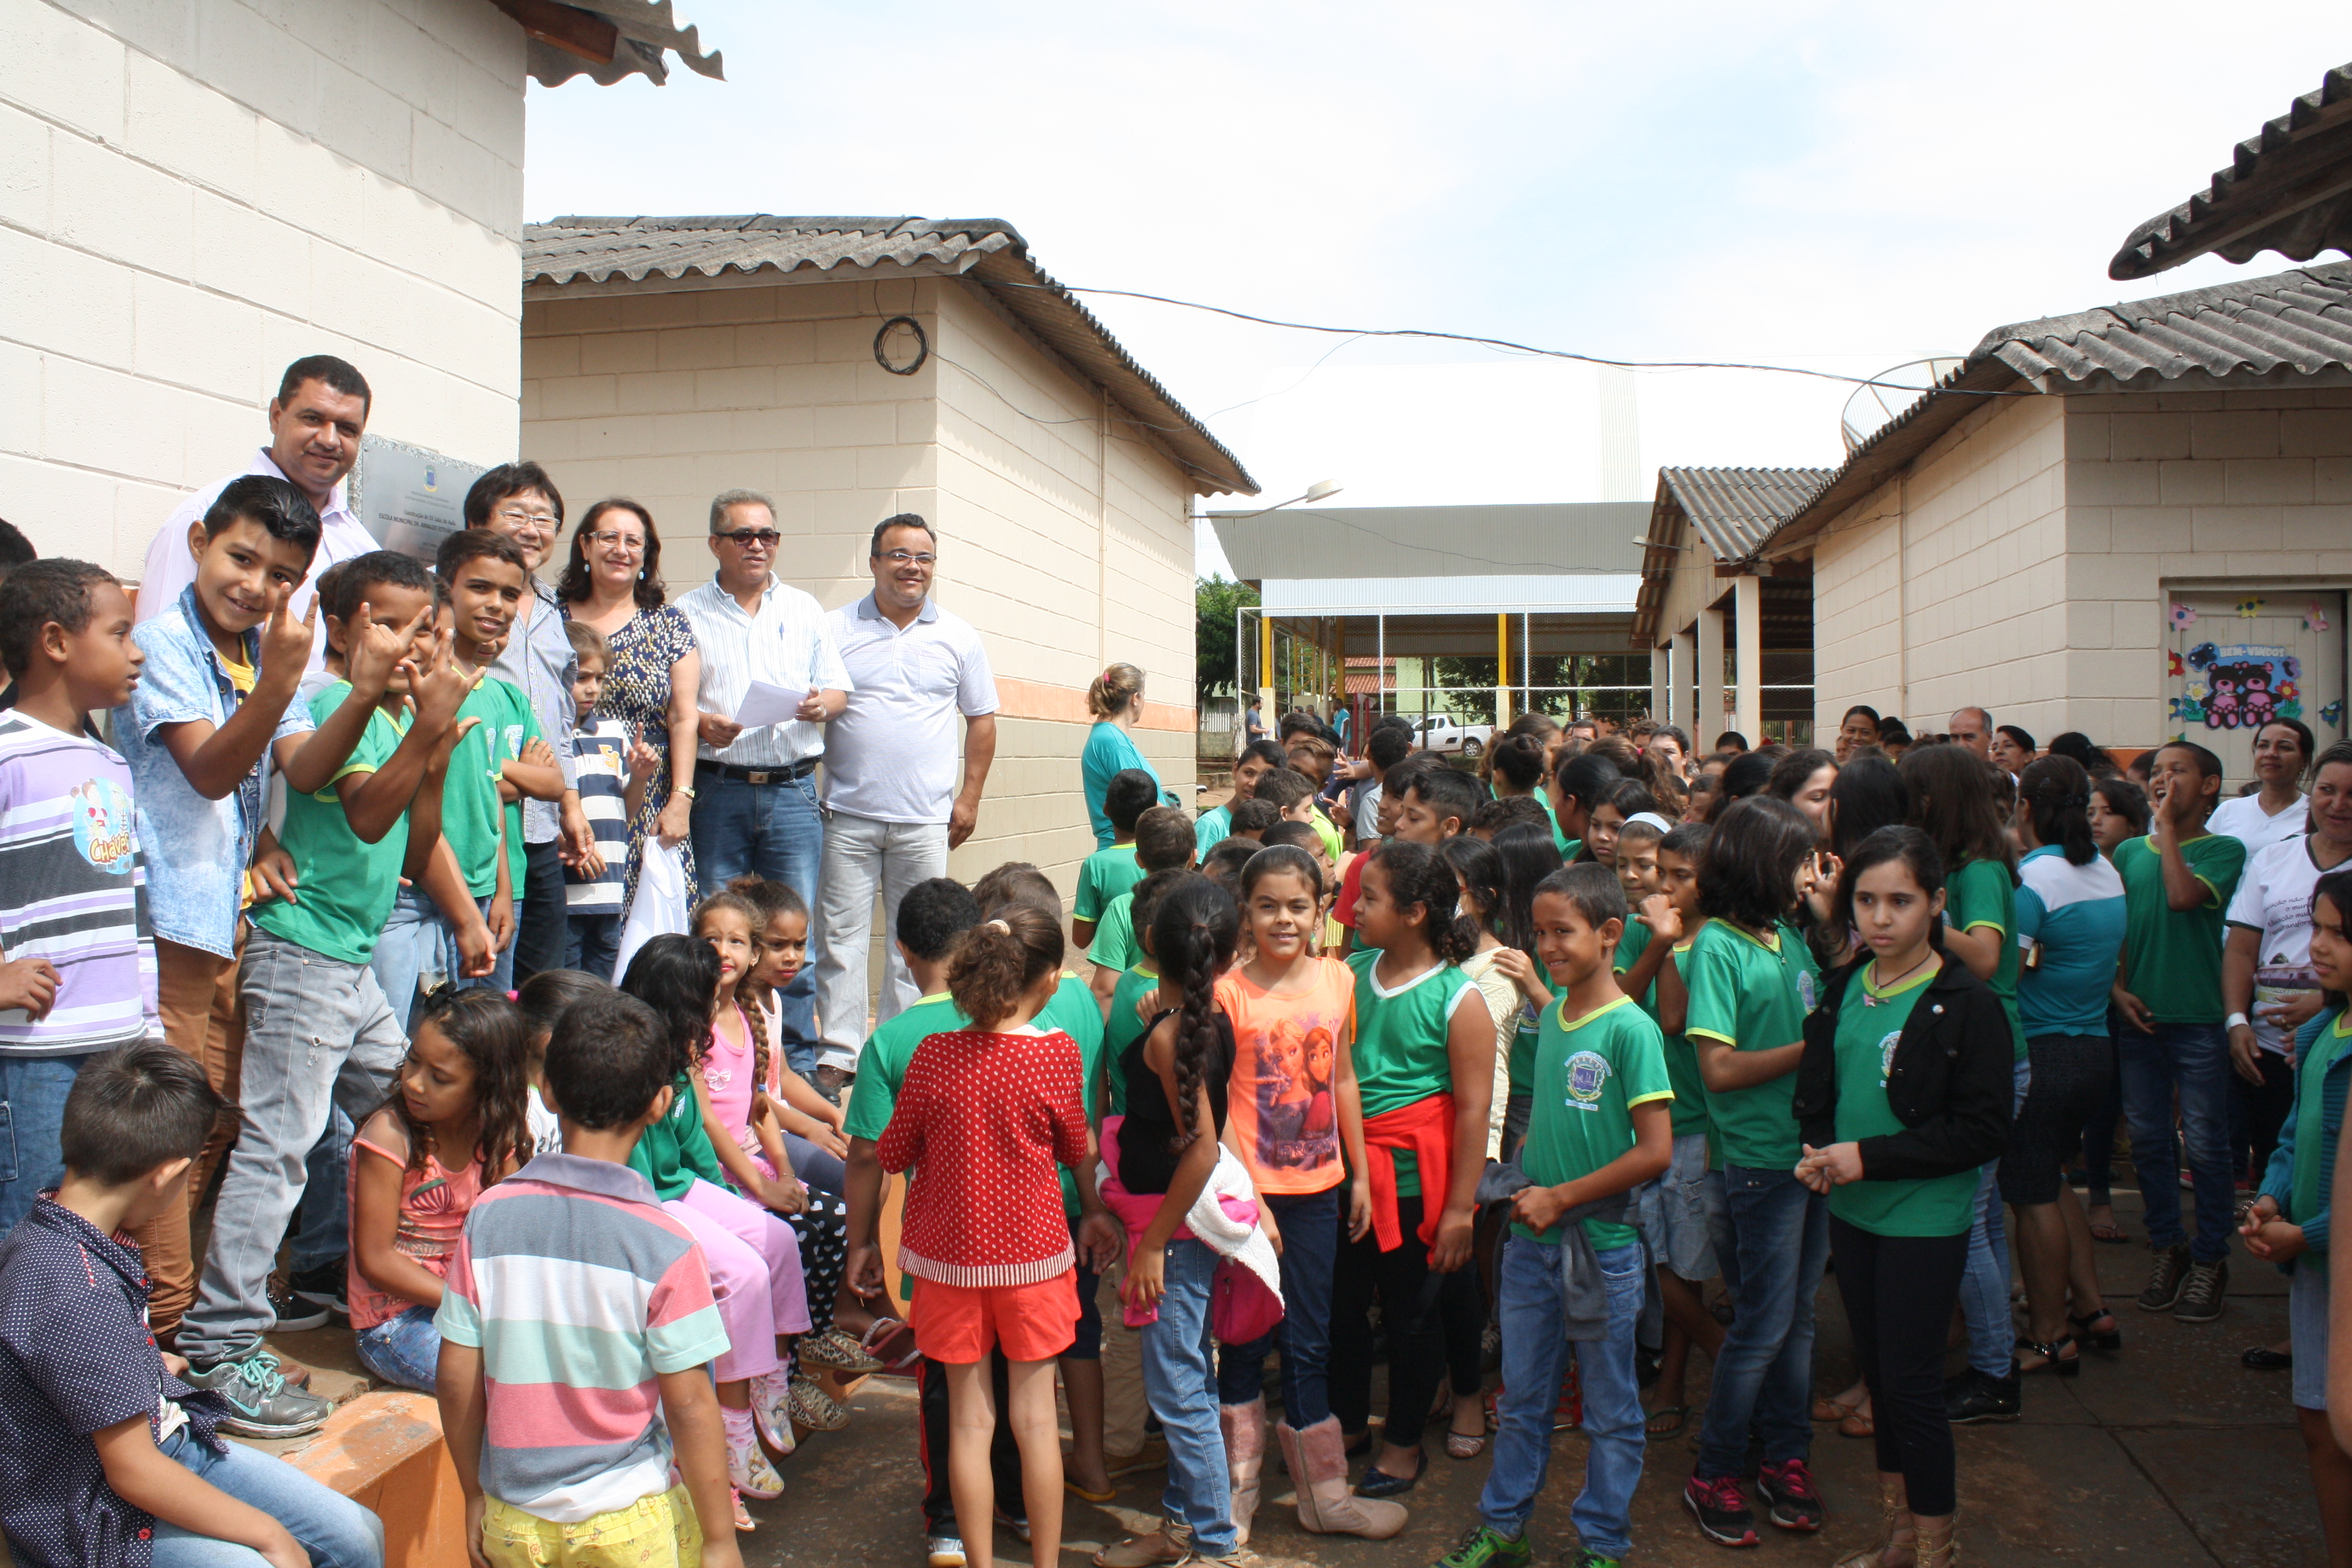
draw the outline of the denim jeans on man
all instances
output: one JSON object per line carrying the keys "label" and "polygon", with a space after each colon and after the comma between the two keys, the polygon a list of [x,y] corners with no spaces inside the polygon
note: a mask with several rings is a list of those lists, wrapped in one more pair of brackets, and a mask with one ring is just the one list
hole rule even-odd
{"label": "denim jeans on man", "polygon": [[1210,1314],[1212,1289],[1220,1258],[1208,1245],[1195,1238],[1170,1243],[1165,1252],[1164,1286],[1157,1320],[1140,1333],[1144,1382],[1150,1407],[1160,1421],[1169,1448],[1168,1479],[1159,1510],[1172,1530],[1180,1527],[1196,1552],[1204,1557],[1223,1558],[1236,1551],[1236,1531],[1231,1517],[1230,1478],[1223,1438],[1213,1371]]}
{"label": "denim jeans on man", "polygon": [[241,1089],[242,1125],[223,1179],[196,1300],[183,1321],[178,1352],[203,1366],[250,1355],[275,1321],[267,1289],[280,1239],[306,1189],[306,1159],[339,1106],[357,1122],[383,1103],[406,1052],[407,1041],[370,966],[338,961],[257,928],[248,938],[238,979],[247,1025]]}
{"label": "denim jeans on man", "polygon": [[1339,1195],[1345,1184],[1318,1194],[1263,1194],[1281,1237],[1280,1279],[1285,1315],[1276,1328],[1256,1341],[1220,1348],[1219,1397],[1222,1404],[1245,1405],[1262,1395],[1264,1362],[1269,1350],[1278,1349],[1283,1420],[1296,1431],[1313,1426],[1330,1415],[1328,1367],[1334,1269],[1339,1237]]}
{"label": "denim jeans on man", "polygon": [[572,914],[568,917],[564,968],[581,971],[601,980],[612,981],[618,956],[618,942],[622,916],[611,913]]}
{"label": "denim jeans on man", "polygon": [[[160,1444],[163,1454],[219,1490],[277,1520],[299,1542],[314,1568],[382,1568],[384,1558],[384,1528],[376,1515],[278,1458],[229,1441],[223,1454],[214,1454],[184,1426]],[[253,1549],[157,1521],[152,1537],[153,1568],[248,1568],[264,1561]]]}
{"label": "denim jeans on man", "polygon": [[398,1025],[404,1032],[422,983],[436,984],[448,977],[451,943],[448,929],[436,906],[421,888],[405,884],[400,888],[391,913],[374,948],[370,966]]}
{"label": "denim jeans on man", "polygon": [[[793,887],[811,910],[810,923],[814,936],[818,881],[824,848],[824,825],[819,810],[813,774],[788,780],[779,769],[776,781],[761,784],[727,776],[713,767],[698,766],[691,819],[691,835],[702,896],[709,897],[736,877],[751,874]],[[816,999],[814,963],[807,963],[778,999],[789,1067],[803,1072],[814,1067]]]}
{"label": "denim jeans on man", "polygon": [[1765,1462],[1808,1458],[1811,1436],[1811,1405],[1815,1303],[1828,1258],[1827,1200],[1807,1190],[1790,1172],[1726,1165],[1724,1169],[1724,1217],[1715,1247],[1727,1286],[1736,1293],[1738,1309],[1716,1358],[1695,1473],[1708,1479],[1744,1473],[1751,1420],[1761,1427]]}
{"label": "denim jeans on man", "polygon": [[289,1263],[289,1272],[299,1274],[343,1259],[348,1254],[348,1183],[351,1143],[355,1133],[354,1123],[340,1105],[334,1108],[323,1134],[306,1158],[306,1186],[297,1219]]}
{"label": "denim jeans on man", "polygon": [[855,816],[835,810],[826,819],[817,928],[816,992],[824,1036],[824,1056],[839,1066],[852,1066],[865,1040],[867,1024],[867,968],[874,906],[878,888],[887,919],[883,987],[872,1011],[877,1023],[891,1018],[919,999],[919,994],[896,944],[897,911],[907,891],[919,882],[947,874],[948,830],[946,823],[900,823]]}
{"label": "denim jeans on man", "polygon": [[[1556,1410],[1570,1342],[1562,1335],[1565,1304],[1559,1248],[1513,1235],[1505,1241],[1497,1285],[1503,1361],[1493,1464],[1477,1506],[1484,1523],[1506,1536],[1520,1536],[1546,1483]],[[1612,1560],[1631,1552],[1630,1508],[1642,1474],[1645,1447],[1645,1417],[1640,1402],[1635,1336],[1647,1281],[1642,1246],[1633,1244],[1599,1251],[1596,1256],[1609,1299],[1609,1337],[1574,1342],[1582,1394],[1582,1429],[1588,1441],[1584,1484],[1570,1511],[1584,1551]]]}
{"label": "denim jeans on man", "polygon": [[100,1052],[66,1057],[20,1058],[0,1056],[0,1237],[5,1237],[32,1208],[43,1191],[59,1186],[64,1173],[58,1141],[64,1105],[83,1066]]}
{"label": "denim jeans on man", "polygon": [[435,1393],[441,1338],[435,1325],[436,1308],[417,1305],[389,1320],[356,1333],[355,1349],[358,1358],[370,1372],[394,1384],[429,1393]]}
{"label": "denim jeans on man", "polygon": [[[1981,1375],[1998,1379],[2008,1378],[2014,1358],[2015,1330],[2010,1295],[2011,1264],[1998,1181],[1999,1160],[1983,1165],[1975,1198],[1966,1268],[1960,1288],[1960,1303],[1969,1340],[1969,1364]],[[2023,1103],[2031,1082],[2030,1058],[2017,1058],[2013,1069],[2012,1121]]]}
{"label": "denim jeans on man", "polygon": [[2229,1061],[2226,1029],[2222,1024],[2158,1024],[2151,1035],[2125,1023],[2116,1038],[2118,1077],[2151,1248],[2166,1249],[2184,1240],[2178,1175],[2181,1166],[2181,1141],[2172,1131],[2176,1090],[2188,1166],[2192,1173],[2198,1234],[2190,1244],[2196,1261],[2212,1262],[2227,1256],[2232,1226],[2233,1184],[2227,1140]]}

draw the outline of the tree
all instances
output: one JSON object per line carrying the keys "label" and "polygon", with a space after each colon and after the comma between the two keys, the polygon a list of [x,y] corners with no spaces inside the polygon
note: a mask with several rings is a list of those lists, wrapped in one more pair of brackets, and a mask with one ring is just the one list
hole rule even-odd
{"label": "tree", "polygon": [[1196,581],[1196,692],[1202,702],[1213,695],[1234,691],[1238,649],[1236,644],[1236,610],[1259,605],[1258,591],[1245,584],[1226,579],[1221,574]]}

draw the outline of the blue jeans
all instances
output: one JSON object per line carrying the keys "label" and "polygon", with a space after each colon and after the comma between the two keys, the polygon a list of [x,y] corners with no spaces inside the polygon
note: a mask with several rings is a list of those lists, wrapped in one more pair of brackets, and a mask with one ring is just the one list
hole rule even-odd
{"label": "blue jeans", "polygon": [[[381,1521],[370,1510],[343,1497],[276,1457],[230,1442],[225,1454],[213,1454],[184,1427],[163,1442],[163,1454],[221,1491],[277,1520],[301,1544],[315,1568],[383,1568],[385,1534]],[[252,1549],[157,1521],[152,1535],[152,1568],[261,1568],[265,1559]]]}
{"label": "blue jeans", "polygon": [[2173,1106],[2176,1089],[2189,1167],[2192,1173],[2198,1234],[2190,1245],[2196,1261],[2212,1262],[2226,1257],[2231,1230],[2233,1187],[2227,1142],[2229,1064],[2226,1028],[2218,1024],[2158,1024],[2152,1035],[2125,1025],[2116,1039],[2118,1075],[2151,1248],[2165,1249],[2185,1240],[2178,1181],[2182,1148],[2173,1131]]}
{"label": "blue jeans", "polygon": [[568,917],[564,963],[563,966],[610,983],[617,963],[618,942],[622,916],[615,912],[575,913]]}
{"label": "blue jeans", "polygon": [[1279,1266],[1285,1316],[1276,1329],[1255,1342],[1222,1347],[1219,1362],[1219,1397],[1222,1404],[1245,1405],[1259,1397],[1263,1388],[1263,1365],[1268,1351],[1278,1347],[1284,1420],[1296,1431],[1316,1425],[1330,1415],[1328,1369],[1333,1284],[1339,1232],[1339,1186],[1311,1194],[1263,1194],[1262,1199],[1273,1215],[1284,1244]]}
{"label": "blue jeans", "polygon": [[[818,808],[814,775],[760,785],[698,768],[690,828],[702,897],[719,891],[731,879],[751,873],[792,887],[810,910],[813,929],[824,843],[824,823]],[[803,1073],[816,1066],[814,965],[812,962],[777,995],[788,1067]]]}
{"label": "blue jeans", "polygon": [[[2015,1331],[2010,1300],[2011,1256],[2006,1240],[2003,1205],[1998,1185],[1999,1160],[1982,1166],[1969,1238],[1967,1265],[1960,1289],[1960,1304],[1969,1339],[1969,1366],[1983,1375],[2002,1380],[2011,1374]],[[2022,1105],[2031,1082],[2030,1058],[2019,1058],[2013,1066],[2012,1119]]]}
{"label": "blue jeans", "polygon": [[382,1323],[358,1332],[355,1346],[358,1357],[370,1372],[392,1384],[430,1394],[435,1392],[441,1338],[435,1326],[435,1309],[419,1304]]}
{"label": "blue jeans", "polygon": [[[1506,1240],[1497,1273],[1503,1363],[1493,1464],[1478,1505],[1483,1522],[1506,1536],[1520,1536],[1544,1487],[1551,1449],[1553,1422],[1570,1343],[1562,1336],[1564,1300],[1558,1248],[1512,1235]],[[1588,1449],[1583,1486],[1570,1513],[1585,1552],[1620,1559],[1631,1552],[1630,1508],[1642,1474],[1645,1447],[1644,1415],[1640,1404],[1635,1334],[1647,1285],[1643,1247],[1634,1243],[1597,1253],[1610,1302],[1607,1339],[1575,1342]]]}
{"label": "blue jeans", "polygon": [[289,1259],[290,1271],[299,1273],[344,1258],[348,1251],[348,1182],[350,1145],[356,1130],[352,1120],[339,1104],[330,1118],[327,1129],[306,1158],[306,1184]]}
{"label": "blue jeans", "polygon": [[430,898],[419,887],[402,886],[369,963],[404,1035],[422,982],[436,984],[452,974],[449,953],[452,944],[446,923]]}
{"label": "blue jeans", "polygon": [[1172,1525],[1181,1525],[1199,1552],[1213,1557],[1229,1556],[1236,1548],[1236,1531],[1231,1517],[1230,1478],[1223,1439],[1211,1347],[1210,1306],[1218,1256],[1198,1238],[1171,1242],[1164,1254],[1164,1289],[1157,1320],[1140,1333],[1143,1378],[1150,1405],[1161,1423],[1171,1454],[1160,1513]]}
{"label": "blue jeans", "polygon": [[34,1058],[0,1057],[0,1237],[5,1237],[31,1208],[43,1191],[59,1186],[64,1173],[58,1139],[64,1105],[83,1066],[94,1058],[94,1054]]}
{"label": "blue jeans", "polygon": [[1744,1472],[1751,1418],[1761,1426],[1765,1463],[1808,1458],[1811,1434],[1810,1405],[1816,1300],[1828,1256],[1827,1200],[1809,1191],[1787,1170],[1753,1169],[1726,1164],[1724,1228],[1716,1238],[1717,1260],[1727,1286],[1737,1293],[1738,1310],[1716,1359],[1695,1473],[1703,1478],[1736,1476]]}

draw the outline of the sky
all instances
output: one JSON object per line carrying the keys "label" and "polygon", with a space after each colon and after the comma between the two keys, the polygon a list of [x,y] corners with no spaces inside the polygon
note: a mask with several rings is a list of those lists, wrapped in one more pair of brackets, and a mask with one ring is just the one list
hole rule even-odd
{"label": "sky", "polygon": [[[2110,281],[2105,264],[2133,226],[2200,190],[2242,141],[2352,53],[2352,16],[2341,6],[2272,0],[2263,27],[2216,33],[2211,5],[1693,3],[1669,7],[1464,1],[1442,7],[1263,0],[1003,5],[703,0],[681,9],[726,56],[724,83],[674,67],[669,83],[530,89],[526,209],[533,220],[562,214],[856,214],[1008,220],[1064,284],[1157,294],[1289,321],[1356,329],[1444,331],[1622,360],[1744,362],[1865,377],[1923,356],[1963,354],[1995,326],[2284,269],[2274,254],[2240,268],[2210,257],[2137,285]],[[1347,487],[1335,506],[1601,500],[1590,367],[1453,342],[1286,331],[1144,300],[1087,295],[1088,308],[1252,471],[1270,505],[1328,478]],[[1636,373],[1643,498],[1659,465],[1834,466],[1850,383],[1727,369]],[[1201,567],[1223,564],[1204,527]]]}

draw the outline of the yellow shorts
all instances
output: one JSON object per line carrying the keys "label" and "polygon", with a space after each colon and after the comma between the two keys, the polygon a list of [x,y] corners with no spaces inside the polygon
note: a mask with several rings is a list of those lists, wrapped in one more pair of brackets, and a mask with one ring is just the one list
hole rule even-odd
{"label": "yellow shorts", "polygon": [[575,1523],[560,1523],[537,1518],[491,1497],[486,1500],[482,1543],[485,1556],[495,1568],[695,1568],[701,1561],[702,1536],[693,1501],[682,1482],[662,1494],[647,1496],[632,1504]]}

